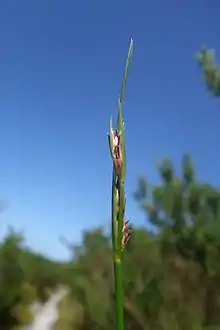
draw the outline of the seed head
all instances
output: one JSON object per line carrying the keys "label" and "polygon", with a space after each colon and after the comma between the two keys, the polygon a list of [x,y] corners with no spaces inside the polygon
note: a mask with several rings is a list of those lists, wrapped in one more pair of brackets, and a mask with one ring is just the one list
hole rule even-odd
{"label": "seed head", "polygon": [[[132,232],[132,227],[129,220],[125,220],[125,218],[123,222],[122,235],[122,251],[123,251],[129,240],[131,236]],[[116,223],[116,240],[118,236],[118,220]]]}
{"label": "seed head", "polygon": [[110,133],[108,134],[110,150],[113,161],[114,171],[115,169],[116,174],[120,174],[119,173],[122,167],[122,147],[121,134],[116,128],[115,132],[112,127],[112,122],[110,119]]}

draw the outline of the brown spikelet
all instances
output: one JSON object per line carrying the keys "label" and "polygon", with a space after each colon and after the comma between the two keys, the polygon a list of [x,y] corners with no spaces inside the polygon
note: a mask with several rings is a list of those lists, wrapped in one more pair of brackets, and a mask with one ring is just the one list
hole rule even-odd
{"label": "brown spikelet", "polygon": [[[130,224],[130,220],[124,220],[123,224],[122,235],[122,249],[123,251],[126,246],[131,236],[132,232],[132,225]],[[116,237],[118,234],[118,223],[117,221],[116,232]]]}
{"label": "brown spikelet", "polygon": [[122,233],[123,234],[122,237],[122,249],[124,249],[128,242],[131,236],[132,232],[132,227],[129,220],[128,220],[124,221],[124,223]]}

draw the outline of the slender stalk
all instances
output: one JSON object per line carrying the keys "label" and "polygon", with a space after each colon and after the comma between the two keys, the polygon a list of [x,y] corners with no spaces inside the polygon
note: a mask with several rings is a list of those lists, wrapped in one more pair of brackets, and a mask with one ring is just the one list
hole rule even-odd
{"label": "slender stalk", "polygon": [[116,330],[124,330],[124,320],[123,309],[124,304],[123,289],[122,262],[123,250],[131,234],[131,227],[125,217],[125,203],[126,205],[124,186],[126,170],[126,154],[125,143],[124,122],[122,114],[122,104],[124,97],[129,65],[131,60],[133,49],[133,41],[131,40],[126,62],[125,70],[122,85],[121,92],[118,98],[118,112],[117,129],[114,131],[112,127],[112,121],[110,120],[109,144],[113,162],[112,189],[112,240],[113,252],[114,272],[115,304],[116,326]]}
{"label": "slender stalk", "polygon": [[124,298],[123,286],[122,267],[122,260],[118,259],[114,259],[114,271],[115,281],[114,285],[115,291],[115,305],[116,325],[116,330],[123,330],[124,328],[124,306],[123,302]]}

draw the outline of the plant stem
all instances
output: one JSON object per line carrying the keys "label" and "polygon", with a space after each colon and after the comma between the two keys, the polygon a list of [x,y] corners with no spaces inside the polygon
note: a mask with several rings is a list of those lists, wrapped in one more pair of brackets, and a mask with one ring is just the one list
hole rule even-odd
{"label": "plant stem", "polygon": [[[122,85],[121,92],[118,98],[118,113],[117,128],[114,133],[112,126],[112,121],[110,120],[109,144],[113,161],[112,190],[112,203],[111,207],[112,233],[113,259],[114,265],[114,278],[115,300],[116,330],[124,330],[124,306],[122,268],[122,260],[123,250],[126,243],[124,243],[126,239],[126,228],[125,213],[125,196],[124,187],[126,167],[126,158],[124,126],[124,121],[122,115],[122,104],[125,92],[125,88],[129,66],[133,50],[133,41],[131,40],[126,62],[125,70]],[[129,227],[127,230],[127,234],[129,237]]]}
{"label": "plant stem", "polygon": [[117,206],[115,198],[116,194],[116,186],[115,184],[116,180],[116,176],[113,167],[112,182],[112,197],[111,206],[112,208],[111,213],[112,217],[111,221],[112,227],[112,244],[113,252],[117,250],[117,246],[116,237],[114,233],[115,233],[117,229],[116,230],[117,212],[116,210]]}
{"label": "plant stem", "polygon": [[124,328],[124,314],[123,297],[123,293],[122,274],[122,260],[121,260],[116,257],[114,260],[114,264],[115,282],[115,296],[116,302],[115,300],[116,305],[115,307],[116,317],[116,329],[119,330],[123,330]]}

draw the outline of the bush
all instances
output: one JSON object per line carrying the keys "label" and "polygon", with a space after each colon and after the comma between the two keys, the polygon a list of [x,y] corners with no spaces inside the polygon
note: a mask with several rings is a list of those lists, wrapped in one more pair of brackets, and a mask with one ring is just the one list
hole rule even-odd
{"label": "bush", "polygon": [[4,239],[0,245],[0,328],[7,330],[12,329],[31,322],[33,316],[30,310],[31,303],[37,300],[46,301],[50,295],[51,291],[55,290],[56,286],[62,282],[62,267],[57,263],[53,262],[42,256],[38,255],[24,247],[24,237],[10,229],[9,233]]}

